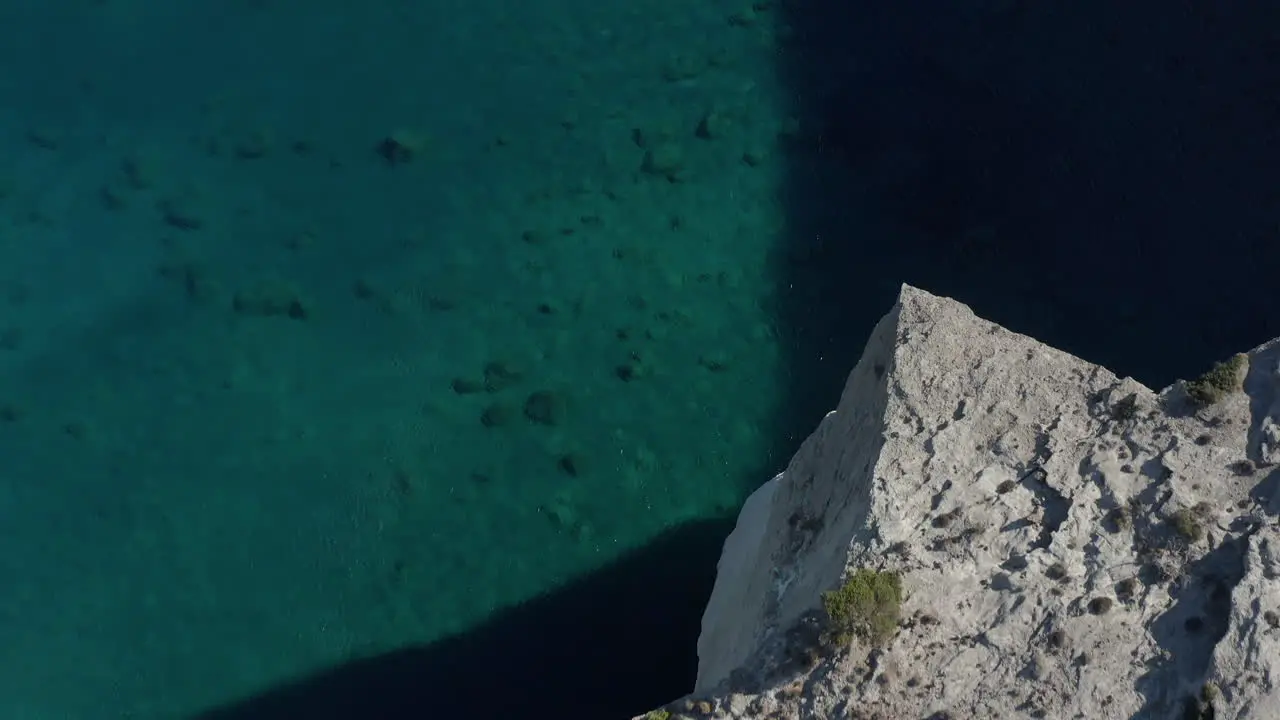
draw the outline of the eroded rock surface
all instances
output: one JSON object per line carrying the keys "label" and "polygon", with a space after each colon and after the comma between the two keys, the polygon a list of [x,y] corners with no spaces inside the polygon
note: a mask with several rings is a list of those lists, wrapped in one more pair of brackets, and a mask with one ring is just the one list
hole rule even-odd
{"label": "eroded rock surface", "polygon": [[[695,693],[662,709],[671,718],[1089,718],[1280,718],[1280,522],[1280,339],[1238,357],[1235,387],[1211,404],[1196,404],[1182,383],[1158,393],[1109,371],[978,318],[964,305],[904,286],[898,303],[875,329],[835,411],[826,416],[783,472],[751,496],[725,546],[698,644],[700,663]],[[833,643],[825,636],[821,594],[862,568],[899,573],[904,593],[898,630],[887,643]]]}

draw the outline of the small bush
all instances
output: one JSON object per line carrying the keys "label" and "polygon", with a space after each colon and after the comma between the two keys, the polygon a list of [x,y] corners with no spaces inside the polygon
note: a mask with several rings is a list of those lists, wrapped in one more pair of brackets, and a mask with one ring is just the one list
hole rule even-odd
{"label": "small bush", "polygon": [[1126,531],[1132,528],[1133,524],[1133,514],[1127,507],[1121,506],[1113,509],[1109,512],[1107,517],[1117,532]]}
{"label": "small bush", "polygon": [[1130,394],[1119,400],[1111,408],[1111,415],[1114,420],[1121,421],[1125,421],[1133,419],[1137,414],[1137,396],[1135,392]]}
{"label": "small bush", "polygon": [[1175,511],[1170,519],[1171,524],[1179,535],[1189,543],[1196,543],[1204,537],[1204,527],[1200,517],[1191,509],[1182,508]]}
{"label": "small bush", "polygon": [[1088,611],[1094,615],[1103,615],[1109,612],[1112,608],[1114,603],[1112,599],[1106,596],[1102,596],[1091,599],[1087,606]]}
{"label": "small bush", "polygon": [[1237,354],[1227,361],[1216,363],[1211,370],[1195,380],[1186,382],[1185,387],[1187,395],[1196,406],[1205,407],[1217,403],[1230,393],[1240,389],[1241,385],[1241,372],[1246,365],[1247,355]]}
{"label": "small bush", "polygon": [[1117,583],[1115,587],[1117,597],[1123,602],[1128,602],[1134,599],[1138,588],[1138,579],[1131,577],[1122,580]]}
{"label": "small bush", "polygon": [[841,645],[849,644],[856,637],[879,645],[888,640],[897,629],[902,598],[901,579],[896,572],[859,569],[837,589],[823,593],[822,598],[823,607],[828,617],[828,635],[831,640]]}
{"label": "small bush", "polygon": [[1201,693],[1201,698],[1204,702],[1211,703],[1218,699],[1220,697],[1221,693],[1219,686],[1215,683],[1211,682],[1207,682],[1202,686]]}

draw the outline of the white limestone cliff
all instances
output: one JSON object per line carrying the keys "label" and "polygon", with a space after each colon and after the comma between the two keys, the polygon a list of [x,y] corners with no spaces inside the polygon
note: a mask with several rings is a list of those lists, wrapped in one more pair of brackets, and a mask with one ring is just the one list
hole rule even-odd
{"label": "white limestone cliff", "polygon": [[[1159,392],[976,317],[966,306],[904,285],[898,303],[875,329],[835,411],[827,415],[784,470],[750,497],[725,545],[698,642],[699,666],[695,691],[649,717],[688,718],[899,718],[968,720],[974,718],[1151,718],[1280,719],[1280,339],[1256,348],[1234,372],[1235,390],[1212,402],[1193,402],[1184,383]],[[823,635],[822,595],[860,568],[898,573],[904,592],[897,632],[886,642],[833,643]]]}

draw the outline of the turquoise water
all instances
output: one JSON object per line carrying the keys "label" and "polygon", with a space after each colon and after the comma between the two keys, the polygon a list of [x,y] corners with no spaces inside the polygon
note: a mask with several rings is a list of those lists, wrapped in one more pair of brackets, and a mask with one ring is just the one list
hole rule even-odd
{"label": "turquoise water", "polygon": [[39,2],[10,3],[0,12],[4,151],[0,285],[4,292],[0,510],[4,535],[0,710],[5,718],[179,717],[218,707],[334,666],[460,635],[514,606],[572,583],[686,523],[731,516],[746,492],[780,461],[769,454],[785,383],[778,332],[768,310],[777,281],[766,259],[783,226],[777,136],[786,116],[777,86],[771,25],[729,26],[730,4],[617,7],[579,1],[559,7],[471,0],[426,4]]}
{"label": "turquoise water", "polygon": [[836,397],[865,337],[904,281],[963,300],[987,317],[1157,386],[1280,333],[1274,316],[1276,111],[1268,21],[1240,10],[1215,15],[1081,3],[1076,16],[1014,3],[933,4],[450,0],[352,4],[279,0],[163,3],[140,0],[10,0],[0,5],[0,690],[2,719],[381,717],[621,717],[664,702],[691,687],[697,624],[722,540],[744,496],[778,470]]}

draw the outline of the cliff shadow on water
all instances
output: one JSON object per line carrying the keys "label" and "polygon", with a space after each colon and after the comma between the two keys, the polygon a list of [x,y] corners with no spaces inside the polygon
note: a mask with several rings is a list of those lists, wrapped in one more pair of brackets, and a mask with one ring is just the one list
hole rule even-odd
{"label": "cliff shadow on water", "polygon": [[700,614],[680,607],[708,597],[720,544],[732,525],[710,521],[683,525],[587,577],[503,613],[475,629],[426,645],[352,661],[198,716],[202,720],[280,720],[284,718],[418,720],[424,718],[504,719],[525,717],[625,718],[689,692],[697,664],[692,645],[699,632]]}
{"label": "cliff shadow on water", "polygon": [[1280,267],[1280,205],[1271,197],[1280,171],[1280,94],[1280,49],[1270,34],[1280,17],[1275,4],[1134,3],[924,2],[873,3],[817,0],[780,4],[793,33],[780,62],[800,127],[785,189],[791,234],[777,250],[783,328],[788,329],[796,427],[831,405],[867,334],[905,282],[970,305],[979,315],[1158,389],[1181,377],[1194,377],[1214,361],[1280,334],[1280,318],[1269,309]]}

